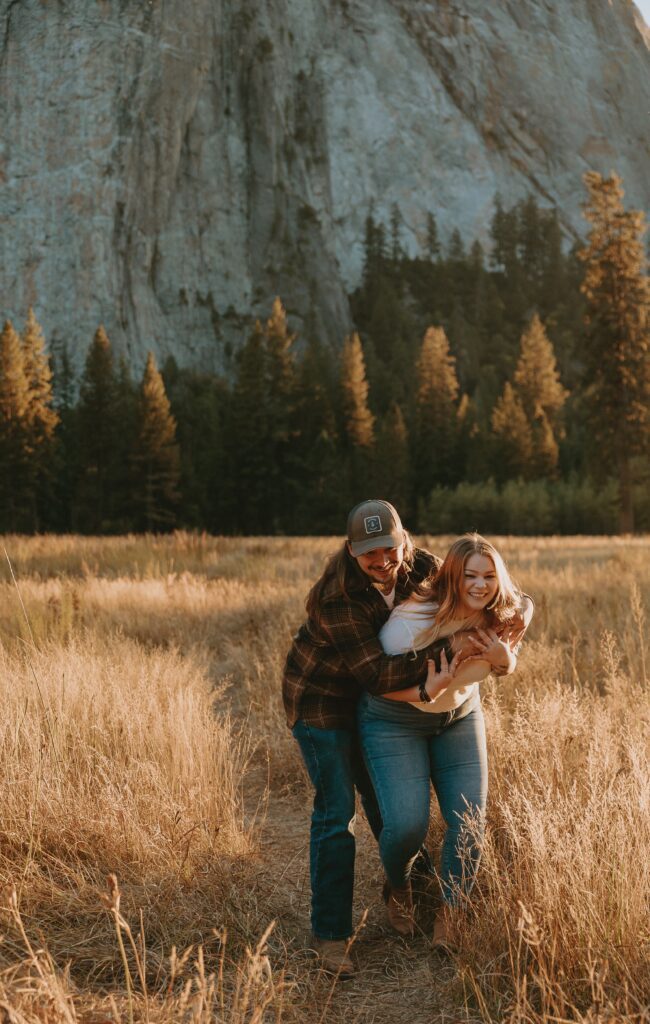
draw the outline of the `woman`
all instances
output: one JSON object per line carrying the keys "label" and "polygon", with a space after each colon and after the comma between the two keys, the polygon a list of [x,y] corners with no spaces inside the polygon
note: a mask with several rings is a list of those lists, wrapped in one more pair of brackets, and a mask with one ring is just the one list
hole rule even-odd
{"label": "woman", "polygon": [[[485,733],[478,682],[491,672],[504,676],[515,670],[517,646],[532,616],[532,600],[519,591],[496,548],[477,534],[467,534],[455,541],[430,584],[394,609],[379,635],[384,650],[391,655],[420,650],[437,640],[440,645],[439,664],[424,684],[381,696],[364,693],[359,704],[359,726],[364,756],[379,803],[383,825],[379,839],[380,851],[388,882],[388,920],[401,935],[412,935],[414,926],[410,876],[411,864],[426,836],[429,822],[430,785],[432,781],[447,828],[442,847],[440,872],[443,906],[434,923],[434,945],[449,946],[447,910],[472,888],[480,856],[480,842],[487,792],[487,767]],[[467,814],[472,818],[471,829],[466,824]]]}

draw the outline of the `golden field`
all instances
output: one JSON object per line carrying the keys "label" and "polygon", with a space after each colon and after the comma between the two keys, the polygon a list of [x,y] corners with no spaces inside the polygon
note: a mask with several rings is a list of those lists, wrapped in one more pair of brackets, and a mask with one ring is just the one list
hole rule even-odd
{"label": "golden field", "polygon": [[[478,889],[460,924],[461,951],[455,962],[441,961],[428,947],[432,896],[422,898],[420,935],[408,945],[386,930],[380,898],[381,872],[374,842],[360,825],[356,912],[362,924],[355,945],[360,974],[352,983],[331,984],[307,953],[309,790],[280,705],[280,673],[292,633],[301,621],[304,599],[335,539],[225,538],[178,534],[161,538],[4,537],[16,581],[0,545],[1,781],[0,1021],[102,1024],[132,1021],[320,1024],[327,1021],[368,1024],[455,1022],[650,1021],[650,630],[650,538],[494,538],[519,584],[536,598],[536,613],[515,676],[484,685],[490,756],[488,835]],[[443,555],[450,538],[424,537],[418,542]],[[441,829],[435,816],[430,830],[434,848]]]}

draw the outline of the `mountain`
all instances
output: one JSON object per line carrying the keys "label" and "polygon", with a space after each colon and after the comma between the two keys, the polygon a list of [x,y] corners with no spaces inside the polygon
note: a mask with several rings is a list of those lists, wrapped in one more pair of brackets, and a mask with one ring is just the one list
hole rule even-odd
{"label": "mountain", "polygon": [[630,0],[254,0],[0,0],[0,93],[4,110],[0,143],[0,313],[21,323],[31,303],[51,340],[67,339],[79,362],[100,321],[119,350],[140,367],[148,348],[184,363],[223,369],[254,315],[267,316],[274,294],[283,296],[293,323],[338,345],[351,324],[347,296],[361,277],[364,221],[370,209],[387,224],[395,203],[403,218],[403,245],[414,255],[423,248],[428,210],[435,213],[443,241],[456,226],[467,240],[486,237],[497,190],[507,206],[532,191],[542,204],[557,204],[568,238],[585,229],[580,216],[585,169],[620,172],[630,205],[650,209],[650,49],[648,31]]}

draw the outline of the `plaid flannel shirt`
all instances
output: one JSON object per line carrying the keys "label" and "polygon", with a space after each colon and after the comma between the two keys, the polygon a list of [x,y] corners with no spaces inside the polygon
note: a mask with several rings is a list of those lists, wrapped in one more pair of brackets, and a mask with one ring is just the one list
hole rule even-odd
{"label": "plaid flannel shirt", "polygon": [[[356,703],[363,690],[379,695],[423,683],[427,674],[427,650],[396,656],[386,656],[378,639],[379,631],[391,613],[380,592],[369,581],[361,583],[345,599],[333,582],[331,597],[326,593],[322,602],[320,624],[310,620],[303,624],[295,637],[286,661],[283,678],[283,699],[289,727],[300,719],[315,727],[330,729],[356,727]],[[416,586],[440,564],[440,560],[424,549],[415,548],[413,567],[409,571],[404,565],[399,569],[395,598],[396,605],[410,596]]]}

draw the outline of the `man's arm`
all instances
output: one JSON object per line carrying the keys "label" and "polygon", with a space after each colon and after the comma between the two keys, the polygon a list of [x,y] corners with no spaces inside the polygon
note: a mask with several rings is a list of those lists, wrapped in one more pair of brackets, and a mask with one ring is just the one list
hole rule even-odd
{"label": "man's arm", "polygon": [[333,602],[324,607],[320,625],[351,674],[363,688],[373,694],[378,695],[412,686],[419,686],[427,677],[427,650],[394,656],[386,655],[377,636],[376,625],[369,610],[358,602]]}

